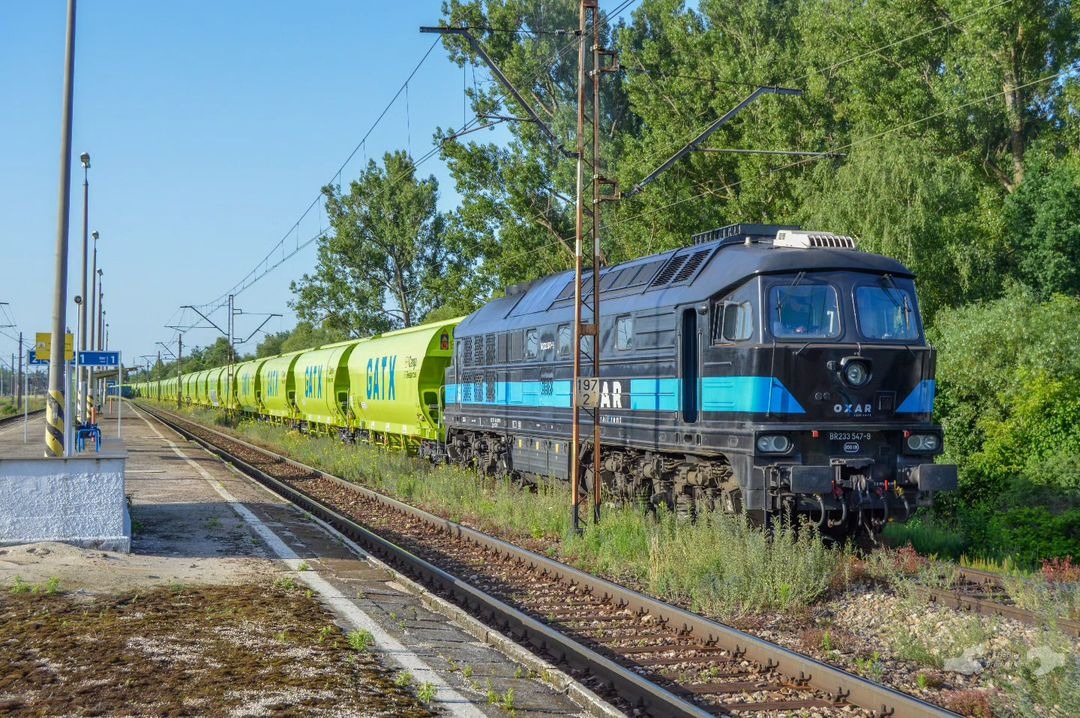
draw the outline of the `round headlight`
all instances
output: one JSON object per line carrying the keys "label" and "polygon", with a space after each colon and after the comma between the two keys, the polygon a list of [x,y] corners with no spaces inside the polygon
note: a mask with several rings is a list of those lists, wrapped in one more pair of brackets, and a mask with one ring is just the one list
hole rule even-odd
{"label": "round headlight", "polygon": [[844,377],[849,384],[856,387],[864,385],[870,379],[870,373],[868,368],[863,362],[857,361],[852,361],[847,364],[844,369]]}
{"label": "round headlight", "polygon": [[791,441],[785,435],[763,435],[757,438],[756,447],[760,453],[785,453],[791,448]]}
{"label": "round headlight", "polygon": [[910,451],[928,452],[932,452],[937,450],[939,446],[939,438],[933,434],[913,434],[907,438],[907,445]]}

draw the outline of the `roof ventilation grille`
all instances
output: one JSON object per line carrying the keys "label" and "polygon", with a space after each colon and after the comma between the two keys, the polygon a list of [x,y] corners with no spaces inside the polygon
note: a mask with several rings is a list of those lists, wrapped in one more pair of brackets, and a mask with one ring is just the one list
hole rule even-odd
{"label": "roof ventilation grille", "polygon": [[649,285],[651,287],[663,286],[669,283],[686,262],[688,255],[678,255],[672,257],[664,266]]}
{"label": "roof ventilation grille", "polygon": [[703,263],[712,251],[712,248],[704,248],[696,251],[690,255],[686,263],[675,276],[672,283],[675,284],[691,279],[694,275],[696,271]]}

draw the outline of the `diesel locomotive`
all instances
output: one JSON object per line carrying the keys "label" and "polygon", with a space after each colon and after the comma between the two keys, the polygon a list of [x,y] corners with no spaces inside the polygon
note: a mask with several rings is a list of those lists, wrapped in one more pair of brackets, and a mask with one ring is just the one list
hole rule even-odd
{"label": "diesel locomotive", "polygon": [[[912,273],[894,259],[859,251],[853,238],[783,226],[742,224],[699,234],[685,247],[602,269],[599,283],[602,317],[596,337],[584,336],[586,352],[600,352],[601,479],[610,499],[667,505],[685,514],[708,509],[748,514],[764,522],[776,517],[807,518],[832,535],[879,531],[887,520],[904,520],[939,491],[956,488],[957,467],[933,463],[942,450],[942,430],[932,422],[935,356],[923,333]],[[573,272],[563,272],[512,288],[467,317],[138,385],[139,395],[235,409],[305,430],[386,444],[528,483],[539,477],[566,479],[570,473],[574,290]],[[584,459],[596,448],[586,444]]]}
{"label": "diesel locomotive", "polygon": [[[828,532],[845,535],[862,528],[876,533],[888,519],[904,520],[936,492],[956,488],[957,467],[932,463],[942,450],[942,429],[932,423],[935,353],[924,337],[912,273],[893,259],[858,251],[852,238],[782,226],[734,225],[695,236],[690,246],[603,269],[600,277],[601,319],[595,348],[587,335],[585,351],[600,353],[601,478],[610,495],[626,500],[662,502],[684,513],[708,508],[747,513],[764,520],[783,515],[807,517]],[[461,321],[455,329],[455,349],[445,385],[446,450],[453,461],[477,465],[491,473],[568,477],[572,389],[574,275],[565,271],[513,289]]]}

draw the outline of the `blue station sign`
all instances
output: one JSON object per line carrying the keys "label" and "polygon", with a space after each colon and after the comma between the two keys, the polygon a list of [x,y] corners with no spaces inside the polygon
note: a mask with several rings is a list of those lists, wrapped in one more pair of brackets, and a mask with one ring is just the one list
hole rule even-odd
{"label": "blue station sign", "polygon": [[48,359],[39,359],[36,354],[36,350],[28,350],[28,364],[32,366],[48,365],[49,363]]}
{"label": "blue station sign", "polygon": [[81,366],[118,367],[120,363],[120,352],[116,351],[79,351],[79,362]]}

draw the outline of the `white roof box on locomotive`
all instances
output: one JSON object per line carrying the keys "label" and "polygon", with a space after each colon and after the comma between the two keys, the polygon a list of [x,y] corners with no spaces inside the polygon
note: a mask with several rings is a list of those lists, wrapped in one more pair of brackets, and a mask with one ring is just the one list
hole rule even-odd
{"label": "white roof box on locomotive", "polygon": [[803,231],[786,229],[780,229],[777,233],[772,246],[792,248],[816,248],[857,249],[855,237],[822,232]]}

